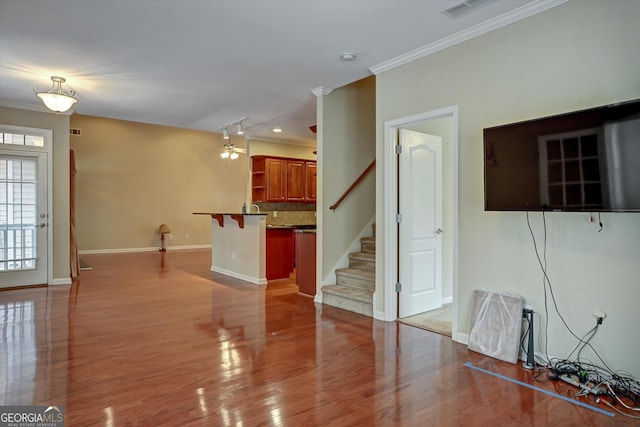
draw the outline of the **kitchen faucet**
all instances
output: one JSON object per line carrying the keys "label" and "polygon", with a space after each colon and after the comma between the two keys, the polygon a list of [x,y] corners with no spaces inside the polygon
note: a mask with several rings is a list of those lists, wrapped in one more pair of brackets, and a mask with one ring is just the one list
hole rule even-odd
{"label": "kitchen faucet", "polygon": [[253,204],[252,207],[252,208],[255,207],[257,211],[258,215],[260,213],[260,209],[258,205],[257,204]]}

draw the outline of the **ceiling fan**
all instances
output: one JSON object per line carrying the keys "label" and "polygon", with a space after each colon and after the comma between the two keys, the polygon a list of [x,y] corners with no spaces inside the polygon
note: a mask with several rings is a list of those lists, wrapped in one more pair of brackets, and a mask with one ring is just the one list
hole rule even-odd
{"label": "ceiling fan", "polygon": [[246,154],[247,150],[244,148],[237,147],[235,143],[232,143],[230,139],[224,144],[220,154],[220,158],[234,160],[238,158],[240,154]]}

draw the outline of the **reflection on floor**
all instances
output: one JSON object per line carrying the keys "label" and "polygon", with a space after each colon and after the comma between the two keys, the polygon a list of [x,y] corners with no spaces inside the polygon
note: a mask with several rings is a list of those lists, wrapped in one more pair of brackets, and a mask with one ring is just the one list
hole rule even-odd
{"label": "reflection on floor", "polygon": [[406,324],[424,329],[444,335],[448,336],[452,336],[452,304],[450,303],[444,305],[438,309],[401,319],[399,321]]}

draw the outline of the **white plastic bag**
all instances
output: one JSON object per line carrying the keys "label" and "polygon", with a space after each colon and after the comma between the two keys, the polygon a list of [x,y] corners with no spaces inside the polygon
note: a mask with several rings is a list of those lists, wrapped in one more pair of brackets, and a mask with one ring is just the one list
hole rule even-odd
{"label": "white plastic bag", "polygon": [[518,349],[520,340],[524,301],[520,296],[499,294],[477,290],[474,293],[468,349],[501,360],[516,364],[518,357]]}

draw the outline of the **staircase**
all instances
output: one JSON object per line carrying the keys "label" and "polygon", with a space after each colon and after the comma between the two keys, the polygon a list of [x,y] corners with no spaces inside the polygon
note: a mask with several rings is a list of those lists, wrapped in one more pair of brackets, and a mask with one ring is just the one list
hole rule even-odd
{"label": "staircase", "polygon": [[323,303],[332,306],[368,316],[373,318],[373,294],[375,287],[375,223],[372,227],[373,231],[373,237],[364,237],[360,239],[361,248],[361,252],[350,253],[348,256],[349,260],[349,268],[344,268],[336,269],[336,285],[327,285],[322,287],[323,297]]}

